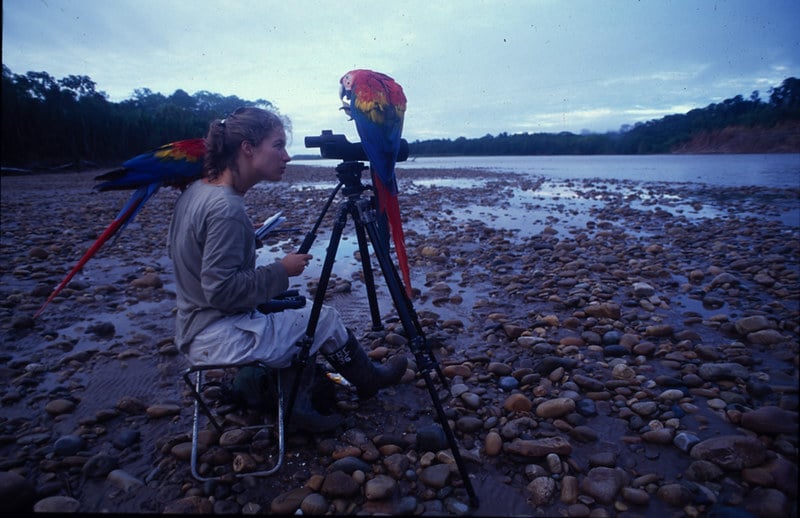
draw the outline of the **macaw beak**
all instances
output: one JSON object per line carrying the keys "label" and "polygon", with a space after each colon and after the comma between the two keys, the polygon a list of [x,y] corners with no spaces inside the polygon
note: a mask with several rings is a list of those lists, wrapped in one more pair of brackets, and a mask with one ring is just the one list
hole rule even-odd
{"label": "macaw beak", "polygon": [[340,109],[344,111],[349,118],[352,119],[350,103],[346,99],[350,99],[350,91],[345,89],[344,85],[340,85],[339,96],[342,103]]}

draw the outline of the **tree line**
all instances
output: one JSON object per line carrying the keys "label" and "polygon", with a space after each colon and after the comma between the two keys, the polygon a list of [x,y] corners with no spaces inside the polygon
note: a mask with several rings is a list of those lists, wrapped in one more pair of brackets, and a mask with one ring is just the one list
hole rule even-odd
{"label": "tree line", "polygon": [[[107,97],[88,76],[74,74],[57,80],[45,72],[14,73],[3,64],[2,81],[2,167],[51,167],[63,164],[114,163],[171,141],[205,135],[209,121],[226,116],[240,106],[251,105],[275,108],[271,102],[263,99],[250,100],[203,91],[191,95],[180,88],[168,96],[143,88],[135,90],[131,98],[118,103],[110,102]],[[690,139],[692,135],[731,126],[770,127],[787,120],[800,120],[800,80],[790,77],[779,86],[770,88],[768,100],[762,100],[756,90],[745,100],[741,95],[685,113],[623,127],[617,132],[576,134],[570,133],[533,133],[488,135],[473,139],[464,138],[417,141],[410,144],[410,154],[414,156],[437,155],[526,155],[666,153]]]}
{"label": "tree line", "polygon": [[168,96],[143,88],[135,90],[131,98],[118,103],[110,102],[105,93],[97,90],[95,82],[88,76],[72,75],[57,80],[45,72],[13,73],[3,64],[2,79],[2,127],[3,167],[50,167],[63,164],[114,163],[171,141],[204,136],[212,119],[225,117],[243,104],[274,108],[271,102],[263,99],[249,100],[203,91],[190,95],[180,88]]}
{"label": "tree line", "polygon": [[570,132],[554,133],[532,133],[488,135],[478,138],[439,139],[413,142],[409,146],[411,155],[475,155],[486,156],[509,155],[570,155],[593,154],[649,154],[668,153],[696,135],[734,126],[749,128],[770,128],[785,121],[800,121],[800,80],[791,77],[784,80],[780,86],[770,88],[768,99],[762,100],[758,91],[754,91],[747,100],[741,95],[681,114],[669,115],[662,118],[623,126],[618,132],[574,134]]}

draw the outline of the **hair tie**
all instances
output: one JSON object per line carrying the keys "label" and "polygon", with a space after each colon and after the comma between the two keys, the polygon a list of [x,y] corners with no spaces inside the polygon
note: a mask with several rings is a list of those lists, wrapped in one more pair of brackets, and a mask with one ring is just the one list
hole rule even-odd
{"label": "hair tie", "polygon": [[221,119],[219,123],[224,129],[225,125],[226,119],[222,119],[222,121]]}

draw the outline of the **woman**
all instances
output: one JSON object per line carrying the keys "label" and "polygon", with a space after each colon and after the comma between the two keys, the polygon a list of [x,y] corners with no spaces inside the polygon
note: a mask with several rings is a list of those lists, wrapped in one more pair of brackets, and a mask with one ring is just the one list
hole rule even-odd
{"label": "woman", "polygon": [[[270,265],[255,267],[256,241],[252,223],[246,215],[243,195],[259,181],[280,181],[290,159],[286,147],[286,134],[283,121],[275,113],[258,108],[241,108],[225,119],[211,122],[207,136],[203,177],[189,186],[177,199],[169,233],[169,247],[174,266],[177,288],[176,342],[192,364],[236,364],[260,360],[277,369],[289,367],[298,349],[296,342],[304,337],[311,306],[267,314],[256,311],[258,305],[273,298],[288,288],[288,278],[302,274],[312,256],[307,254],[291,254]],[[393,357],[384,367],[373,364],[335,310],[326,306],[322,309],[310,354],[321,351],[334,368],[356,387],[361,398],[370,398],[381,388],[398,383],[406,370],[407,360],[402,356]],[[310,404],[309,387],[304,387],[295,404],[291,422],[296,424],[306,418],[324,428],[334,426],[332,417],[316,414]]]}

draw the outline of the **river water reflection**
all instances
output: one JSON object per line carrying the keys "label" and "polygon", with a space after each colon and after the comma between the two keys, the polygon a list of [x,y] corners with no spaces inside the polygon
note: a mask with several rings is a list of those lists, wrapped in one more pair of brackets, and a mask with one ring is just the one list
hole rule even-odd
{"label": "river water reflection", "polygon": [[[581,179],[588,178],[668,182],[693,182],[724,186],[737,186],[750,185],[772,187],[800,187],[800,153],[788,154],[665,155],[617,155],[563,156],[437,157],[413,157],[405,162],[398,163],[398,169],[484,169],[488,171],[518,173],[557,179]],[[295,164],[327,167],[335,167],[336,161],[319,159],[315,160],[297,160]]]}
{"label": "river water reflection", "polygon": [[399,164],[398,168],[456,168],[483,169],[500,172],[523,173],[557,179],[583,179],[588,178],[667,182],[693,182],[724,186],[739,186],[748,185],[772,187],[800,187],[800,154],[744,154],[740,155],[639,155],[609,156],[603,155],[581,156],[440,157],[421,157]]}

